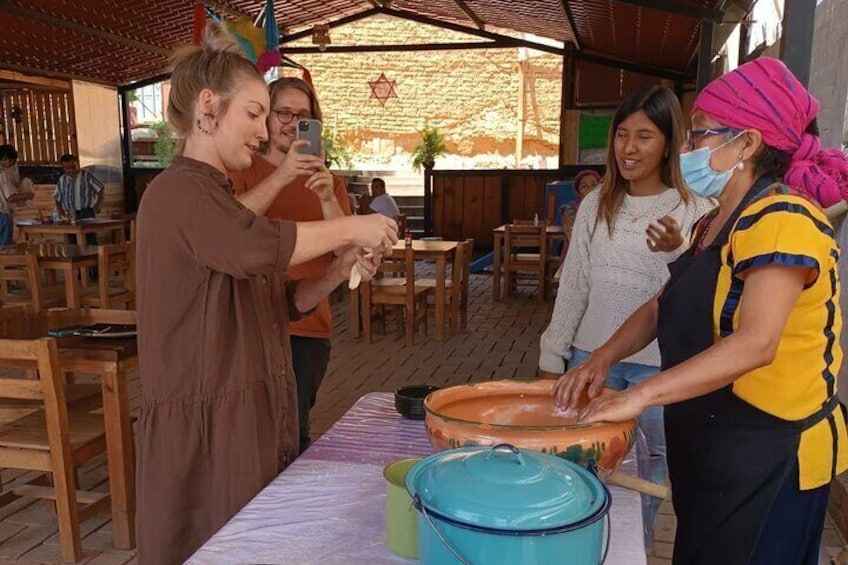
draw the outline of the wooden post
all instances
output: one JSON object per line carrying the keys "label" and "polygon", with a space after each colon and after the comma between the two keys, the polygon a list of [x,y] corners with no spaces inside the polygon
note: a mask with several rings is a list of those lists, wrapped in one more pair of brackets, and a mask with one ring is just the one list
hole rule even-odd
{"label": "wooden post", "polygon": [[577,47],[571,42],[565,44],[565,54],[563,58],[560,130],[559,163],[561,167],[567,164],[575,164],[578,160],[578,141],[576,132],[579,128],[579,112],[576,108],[575,100],[576,86],[575,82],[576,76],[576,59]]}
{"label": "wooden post", "polygon": [[433,236],[433,205],[432,182],[432,166],[427,166],[425,163],[424,168],[424,236]]}
{"label": "wooden post", "polygon": [[698,59],[697,80],[697,91],[700,92],[711,80],[711,66],[713,39],[714,25],[712,21],[702,20],[701,23]]}
{"label": "wooden post", "polygon": [[780,54],[782,60],[804,86],[809,85],[816,8],[817,4],[815,0],[785,0],[784,6],[783,29]]}
{"label": "wooden post", "polygon": [[523,155],[523,141],[525,129],[525,73],[526,61],[519,61],[518,66],[518,78],[519,82],[518,89],[518,103],[516,128],[517,128],[515,144],[515,167],[520,168]]}
{"label": "wooden post", "polygon": [[130,213],[135,212],[137,208],[137,197],[135,187],[134,176],[132,170],[133,153],[132,150],[132,139],[130,119],[130,107],[128,93],[127,89],[119,89],[119,99],[123,134],[121,146],[122,152],[123,178],[125,200],[124,204],[125,212]]}

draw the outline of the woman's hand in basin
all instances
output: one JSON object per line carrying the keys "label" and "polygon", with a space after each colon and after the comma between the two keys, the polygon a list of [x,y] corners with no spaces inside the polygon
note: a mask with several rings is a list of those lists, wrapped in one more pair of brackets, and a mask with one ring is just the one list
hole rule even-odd
{"label": "woman's hand in basin", "polygon": [[559,378],[553,390],[557,404],[564,408],[579,409],[584,394],[588,394],[589,399],[597,397],[601,394],[610,368],[610,364],[599,351],[595,351],[584,363],[569,370]]}

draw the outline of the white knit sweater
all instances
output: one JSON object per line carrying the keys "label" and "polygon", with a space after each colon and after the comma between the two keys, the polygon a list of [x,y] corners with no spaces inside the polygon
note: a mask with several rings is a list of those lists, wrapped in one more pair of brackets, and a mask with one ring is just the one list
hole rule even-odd
{"label": "white knit sweater", "polygon": [[[641,197],[625,195],[611,238],[606,223],[600,222],[595,226],[600,190],[594,189],[581,203],[578,210],[550,324],[541,337],[539,366],[543,371],[563,373],[572,346],[591,352],[605,343],[608,339],[633,312],[657,293],[668,277],[667,264],[677,258],[688,246],[688,237],[695,222],[715,205],[710,200],[697,198],[688,207],[681,201],[677,190],[668,189],[657,195]],[[687,242],[674,252],[651,252],[647,245],[646,227],[665,215],[673,217],[678,223]],[[654,366],[661,365],[658,345],[654,340],[649,346],[623,361]]]}

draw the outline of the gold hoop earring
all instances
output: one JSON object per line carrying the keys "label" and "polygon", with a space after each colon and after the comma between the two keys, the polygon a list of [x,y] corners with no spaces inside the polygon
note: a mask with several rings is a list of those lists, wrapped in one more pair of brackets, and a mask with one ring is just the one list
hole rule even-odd
{"label": "gold hoop earring", "polygon": [[218,122],[213,113],[208,113],[204,113],[202,117],[207,120],[208,126],[203,123],[199,117],[196,121],[196,126],[199,131],[207,135],[211,136],[217,131],[218,127]]}

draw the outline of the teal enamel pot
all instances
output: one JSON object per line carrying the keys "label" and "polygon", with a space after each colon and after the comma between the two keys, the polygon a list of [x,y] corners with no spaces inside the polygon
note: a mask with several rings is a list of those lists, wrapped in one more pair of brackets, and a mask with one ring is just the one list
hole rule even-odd
{"label": "teal enamel pot", "polygon": [[608,519],[611,502],[610,492],[594,473],[566,460],[550,455],[502,444],[494,447],[466,447],[437,453],[421,460],[406,473],[405,485],[419,514],[418,527],[419,560],[425,565],[492,565],[499,564],[546,565],[566,562],[570,565],[596,565],[603,563],[609,541]]}

